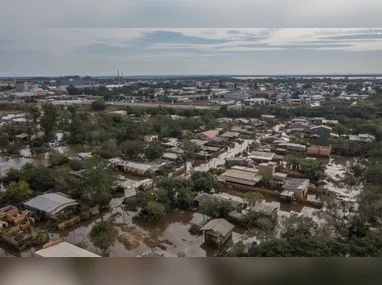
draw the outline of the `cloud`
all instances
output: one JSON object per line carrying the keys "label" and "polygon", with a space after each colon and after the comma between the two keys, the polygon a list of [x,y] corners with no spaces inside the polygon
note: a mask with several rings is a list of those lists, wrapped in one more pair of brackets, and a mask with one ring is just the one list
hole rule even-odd
{"label": "cloud", "polygon": [[[226,73],[250,71],[259,68],[271,71],[271,68],[280,72],[291,72],[295,67],[304,70],[327,70],[338,69],[347,72],[358,70],[382,72],[376,62],[382,61],[382,28],[376,28],[218,28],[65,28],[14,28],[8,29],[0,29],[0,75],[35,74],[59,74],[72,73],[88,74],[92,72],[96,74],[110,74],[117,70],[128,70],[127,74],[185,73],[209,72],[226,70]],[[109,13],[112,9],[104,12]]]}
{"label": "cloud", "polygon": [[9,28],[13,27],[24,28],[46,28],[50,27],[59,28],[142,28],[163,27],[184,28],[197,28],[208,27],[213,28],[236,27],[287,27],[291,28],[302,27],[308,28],[317,27],[370,27],[381,26],[380,12],[382,8],[382,2],[378,0],[287,0],[235,0],[127,0],[80,0],[68,0],[64,1],[42,0],[3,0],[0,12],[0,26]]}

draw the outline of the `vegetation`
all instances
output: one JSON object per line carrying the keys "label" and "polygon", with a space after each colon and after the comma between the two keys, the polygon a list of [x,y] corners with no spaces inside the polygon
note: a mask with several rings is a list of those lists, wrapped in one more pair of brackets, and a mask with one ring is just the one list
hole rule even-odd
{"label": "vegetation", "polygon": [[224,200],[220,200],[215,198],[215,199],[208,200],[202,205],[201,210],[202,213],[212,218],[227,218],[230,211],[234,210],[234,209],[232,205],[229,201]]}
{"label": "vegetation", "polygon": [[93,101],[91,106],[93,111],[104,111],[105,109],[105,102],[100,100],[96,101]]}
{"label": "vegetation", "polygon": [[3,194],[3,198],[7,200],[10,203],[14,204],[18,204],[24,202],[28,200],[32,197],[33,193],[29,186],[27,182],[20,180],[22,181],[16,182],[11,182],[8,184],[8,188],[6,190]]}
{"label": "vegetation", "polygon": [[288,156],[286,160],[289,166],[292,170],[296,170],[302,173],[307,178],[312,180],[317,181],[321,180],[325,178],[325,165],[315,160],[306,158],[301,156]]}
{"label": "vegetation", "polygon": [[106,161],[98,156],[94,156],[87,161],[83,177],[84,182],[85,186],[85,196],[92,202],[101,206],[101,207],[106,205],[111,201],[114,184],[113,174],[111,170]]}
{"label": "vegetation", "polygon": [[103,254],[107,254],[106,253],[108,249],[111,245],[113,241],[112,232],[112,228],[109,222],[103,221],[101,221],[94,224],[89,234],[89,236],[93,244],[101,250]]}

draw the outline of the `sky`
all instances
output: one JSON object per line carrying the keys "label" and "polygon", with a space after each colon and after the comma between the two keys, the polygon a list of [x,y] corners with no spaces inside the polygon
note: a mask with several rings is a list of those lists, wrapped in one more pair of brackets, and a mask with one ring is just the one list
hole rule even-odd
{"label": "sky", "polygon": [[0,77],[9,76],[106,75],[115,75],[118,69],[126,75],[182,75],[209,74],[282,75],[305,74],[351,74],[382,73],[382,27],[382,16],[382,0],[266,0],[154,0],[68,0],[64,1],[50,0],[3,0],[0,12]]}

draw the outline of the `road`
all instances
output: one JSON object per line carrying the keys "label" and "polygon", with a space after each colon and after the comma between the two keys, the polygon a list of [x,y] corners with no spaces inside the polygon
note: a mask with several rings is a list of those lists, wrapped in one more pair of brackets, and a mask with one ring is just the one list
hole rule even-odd
{"label": "road", "polygon": [[[208,106],[190,105],[168,104],[146,103],[140,103],[118,102],[106,102],[106,104],[117,106],[132,106],[150,108],[157,108],[161,106],[164,107],[172,108],[187,109],[197,109],[204,110],[208,109],[211,110],[219,110],[221,106]],[[51,102],[53,103],[52,104],[57,105],[61,105],[82,104],[90,104],[93,102],[89,100],[66,100],[68,101],[60,100],[56,100]]]}

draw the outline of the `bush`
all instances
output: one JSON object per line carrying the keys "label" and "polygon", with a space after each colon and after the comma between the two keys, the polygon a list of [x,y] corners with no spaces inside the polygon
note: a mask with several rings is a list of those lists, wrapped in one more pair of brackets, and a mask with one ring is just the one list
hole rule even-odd
{"label": "bush", "polygon": [[70,160],[69,160],[68,164],[71,170],[76,171],[78,171],[84,168],[85,167],[84,163],[80,160],[74,159]]}
{"label": "bush", "polygon": [[104,111],[106,107],[105,104],[105,102],[100,100],[96,100],[98,101],[93,101],[91,106],[93,111]]}

